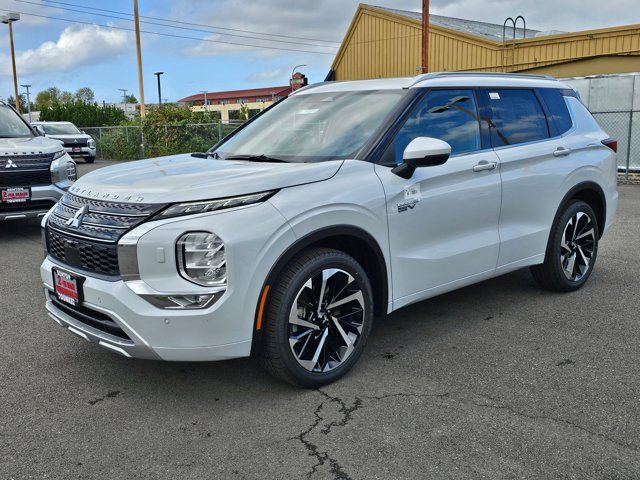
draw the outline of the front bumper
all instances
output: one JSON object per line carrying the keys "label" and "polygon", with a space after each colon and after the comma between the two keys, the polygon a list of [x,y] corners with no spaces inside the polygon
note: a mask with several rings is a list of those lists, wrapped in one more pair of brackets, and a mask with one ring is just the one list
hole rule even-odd
{"label": "front bumper", "polygon": [[[177,361],[211,361],[250,356],[256,307],[265,277],[286,244],[290,244],[294,237],[285,220],[273,206],[266,204],[220,213],[142,224],[127,235],[143,231],[137,243],[137,260],[141,279],[126,281],[119,277],[104,277],[69,267],[48,256],[41,265],[41,277],[45,290],[47,312],[57,322],[82,338],[128,357]],[[203,288],[186,281],[176,272],[175,243],[184,231],[211,230],[225,240],[229,284],[224,294],[209,307],[195,310],[170,310],[159,308],[143,298],[140,294],[177,295],[203,293]],[[53,279],[52,268],[60,268],[83,278],[83,297],[82,306],[108,317],[125,335],[115,336],[95,328],[91,324],[69,314],[57,305],[53,298]],[[164,249],[163,258],[158,260],[157,253],[159,249]],[[253,228],[238,228],[238,225],[251,225]],[[275,247],[265,250],[266,245]]]}
{"label": "front bumper", "polygon": [[23,205],[17,206],[8,210],[3,210],[0,203],[0,221],[7,220],[35,218],[42,218],[47,212],[61,197],[65,193],[62,189],[52,184],[53,185],[31,187],[31,200]]}
{"label": "front bumper", "polygon": [[74,152],[72,147],[64,147],[67,154],[73,158],[91,158],[96,156],[96,149],[88,147],[80,147],[80,152]]}

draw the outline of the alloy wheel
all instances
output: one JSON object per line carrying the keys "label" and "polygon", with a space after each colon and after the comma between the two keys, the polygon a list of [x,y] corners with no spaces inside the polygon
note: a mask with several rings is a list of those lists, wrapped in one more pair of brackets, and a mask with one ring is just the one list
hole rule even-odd
{"label": "alloy wheel", "polygon": [[353,352],[362,334],[365,317],[365,304],[362,289],[351,274],[341,269],[325,269],[308,279],[296,296],[290,311],[288,327],[289,343],[291,351],[299,364],[308,371],[324,373],[332,370],[343,364]]}
{"label": "alloy wheel", "polygon": [[583,212],[578,212],[571,217],[566,225],[562,236],[560,257],[561,265],[565,276],[569,281],[578,282],[589,272],[596,242],[596,234],[594,225],[590,216]]}

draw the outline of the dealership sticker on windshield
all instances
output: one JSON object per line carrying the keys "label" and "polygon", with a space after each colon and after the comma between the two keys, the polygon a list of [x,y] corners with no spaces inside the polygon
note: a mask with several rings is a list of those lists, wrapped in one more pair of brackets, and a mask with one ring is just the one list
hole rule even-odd
{"label": "dealership sticker on windshield", "polygon": [[319,109],[304,109],[298,111],[297,114],[302,115],[306,115],[313,114],[317,113]]}
{"label": "dealership sticker on windshield", "polygon": [[500,96],[498,92],[489,92],[490,99],[493,100],[500,100]]}

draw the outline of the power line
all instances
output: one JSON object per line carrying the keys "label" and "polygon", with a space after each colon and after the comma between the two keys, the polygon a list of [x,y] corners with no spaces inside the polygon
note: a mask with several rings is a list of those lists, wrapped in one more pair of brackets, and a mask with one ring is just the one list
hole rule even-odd
{"label": "power line", "polygon": [[[237,29],[226,27],[188,22],[158,17],[140,15],[140,18],[143,18],[185,25],[217,29],[245,33],[249,33],[259,35],[300,40],[318,41],[328,43],[340,44],[342,42],[320,39],[294,36],[261,32],[242,29]],[[89,7],[72,3],[50,0],[41,0],[47,3],[76,7],[109,13],[131,16],[131,13],[117,11],[95,7]],[[22,0],[14,0],[18,2]],[[43,4],[37,4],[40,6]]]}
{"label": "power line", "polygon": [[[174,38],[194,40],[217,44],[225,44],[255,48],[284,51],[305,53],[335,56],[334,52],[327,52],[298,49],[243,43],[217,40],[172,34],[152,31],[141,30],[142,33]],[[121,27],[96,23],[49,16],[0,8],[0,11],[20,13],[22,15],[48,19],[52,20],[61,21],[74,24],[80,24],[92,26],[99,26],[104,28],[134,32],[132,28]]]}
{"label": "power line", "polygon": [[[257,40],[280,43],[313,46],[324,48],[338,48],[328,45],[301,42],[297,40],[280,40],[256,37],[248,35],[244,35],[200,29],[167,24],[143,20],[140,20],[140,23],[177,29],[184,30],[222,35]],[[125,18],[113,15],[92,12],[89,7],[80,7],[89,11],[51,5],[44,5],[40,3],[27,0],[14,0],[18,2],[44,7],[97,16],[132,22],[133,20],[129,18]],[[130,15],[123,12],[113,12],[122,15]],[[53,3],[63,3],[61,2],[50,2]],[[104,9],[95,9],[99,11]],[[171,20],[162,20],[166,22]]]}

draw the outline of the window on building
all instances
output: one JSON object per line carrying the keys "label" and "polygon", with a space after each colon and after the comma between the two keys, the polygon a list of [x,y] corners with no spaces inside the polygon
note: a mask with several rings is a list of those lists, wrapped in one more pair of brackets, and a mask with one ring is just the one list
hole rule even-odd
{"label": "window on building", "polygon": [[523,89],[489,89],[488,94],[488,101],[492,112],[491,125],[491,140],[494,147],[519,144],[546,139],[550,136],[546,118],[541,106],[533,90]]}
{"label": "window on building", "polygon": [[251,118],[255,116],[256,115],[262,111],[259,109],[249,109],[248,112],[249,118]]}
{"label": "window on building", "polygon": [[222,99],[218,102],[222,105],[227,105],[231,102],[227,99]]}
{"label": "window on building", "polygon": [[248,103],[248,99],[244,98],[238,98],[237,101],[238,104],[243,104]]}
{"label": "window on building", "polygon": [[241,120],[240,110],[229,110],[228,113],[229,120]]}
{"label": "window on building", "polygon": [[397,135],[393,147],[396,164],[402,163],[404,150],[413,139],[420,137],[431,137],[446,141],[451,145],[453,155],[467,153],[481,149],[481,139],[479,122],[472,90],[433,90],[426,94],[419,104],[411,114]]}
{"label": "window on building", "polygon": [[546,105],[550,118],[549,118],[556,130],[555,135],[561,135],[572,128],[572,121],[565,99],[561,90],[552,88],[543,88],[538,90]]}

